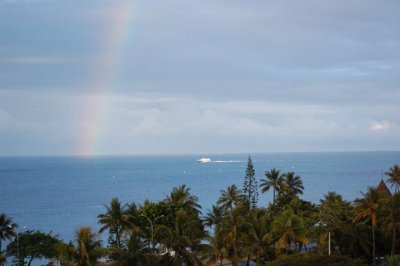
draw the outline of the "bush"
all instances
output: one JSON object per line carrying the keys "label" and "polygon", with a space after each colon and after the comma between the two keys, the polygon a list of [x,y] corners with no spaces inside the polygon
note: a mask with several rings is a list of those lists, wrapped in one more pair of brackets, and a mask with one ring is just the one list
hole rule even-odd
{"label": "bush", "polygon": [[6,256],[1,253],[0,254],[0,265],[4,265],[2,264],[5,263],[6,259]]}
{"label": "bush", "polygon": [[395,255],[397,256],[390,256],[386,257],[385,262],[381,265],[388,266],[396,266],[400,265],[400,255]]}
{"label": "bush", "polygon": [[330,255],[332,256],[326,255],[314,254],[308,253],[310,254],[304,254],[284,255],[280,256],[269,264],[271,266],[321,266],[325,265],[334,266],[362,266],[367,265],[360,261],[352,259],[346,256],[334,255]]}

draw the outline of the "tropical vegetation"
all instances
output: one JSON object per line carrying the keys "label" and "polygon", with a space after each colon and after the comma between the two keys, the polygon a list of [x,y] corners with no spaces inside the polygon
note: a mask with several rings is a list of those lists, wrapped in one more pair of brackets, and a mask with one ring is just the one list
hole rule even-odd
{"label": "tropical vegetation", "polygon": [[18,233],[16,237],[7,247],[7,253],[12,256],[13,256],[17,265],[26,265],[30,266],[35,259],[50,258],[57,258],[57,252],[56,247],[60,240],[55,236],[39,231],[32,231],[28,230],[28,231]]}
{"label": "tropical vegetation", "polygon": [[5,214],[1,212],[0,217],[0,254],[2,254],[2,241],[7,240],[9,240],[16,235],[16,232],[17,224],[12,222],[12,219]]}
{"label": "tropical vegetation", "polygon": [[[95,232],[89,227],[78,228],[73,242],[65,243],[54,235],[38,231],[28,231],[17,233],[17,225],[4,213],[0,214],[0,263],[12,262],[16,265],[31,265],[35,259],[46,259],[50,264],[87,266],[87,265],[221,265],[229,263],[234,266],[240,263],[263,265],[366,265],[371,264],[398,265],[399,259],[400,201],[398,165],[391,167],[387,173],[387,181],[394,189],[394,193],[370,187],[353,201],[347,201],[338,192],[328,191],[318,203],[307,202],[300,197],[305,189],[301,177],[293,172],[283,172],[275,168],[265,171],[265,179],[260,179],[260,185],[253,186],[258,183],[253,164],[249,156],[243,188],[239,189],[234,183],[221,190],[218,199],[212,207],[203,213],[198,199],[186,185],[177,186],[161,201],[146,201],[142,203],[122,203],[116,198],[111,199],[109,205],[104,205],[104,212],[98,214],[99,232]],[[271,193],[272,202],[257,202],[259,188],[262,193]],[[6,250],[1,249],[2,241],[8,244]],[[99,239],[109,239],[105,244]]]}

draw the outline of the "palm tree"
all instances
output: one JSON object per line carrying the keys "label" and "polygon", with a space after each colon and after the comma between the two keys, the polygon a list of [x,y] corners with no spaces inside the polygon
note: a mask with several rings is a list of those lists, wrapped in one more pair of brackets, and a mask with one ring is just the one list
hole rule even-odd
{"label": "palm tree", "polygon": [[301,179],[300,176],[296,176],[294,172],[287,172],[283,177],[282,185],[282,189],[281,192],[286,195],[295,196],[293,195],[303,194],[304,187]]}
{"label": "palm tree", "polygon": [[340,242],[340,246],[342,254],[349,255],[352,257],[358,257],[358,258],[367,256],[371,256],[371,248],[372,244],[370,238],[370,228],[364,223],[347,223],[342,229],[344,232],[344,237]]}
{"label": "palm tree", "polygon": [[101,241],[97,240],[97,236],[92,231],[90,227],[82,227],[76,231],[75,238],[75,245],[62,243],[61,242],[57,245],[57,249],[60,257],[64,261],[70,262],[71,265],[78,266],[87,266],[96,265],[97,260],[101,257],[105,255],[105,251],[101,247]]}
{"label": "palm tree", "polygon": [[255,256],[256,260],[256,265],[261,265],[261,258],[266,252],[269,246],[270,242],[270,223],[271,225],[270,215],[258,209],[257,211],[256,209],[251,211],[250,215],[248,217],[248,222],[250,226],[247,232],[244,237],[246,246],[248,251],[248,259]]}
{"label": "palm tree", "polygon": [[329,227],[328,229],[334,230],[340,228],[344,223],[348,223],[351,215],[351,206],[349,202],[343,200],[342,196],[334,192],[329,192],[323,196],[325,198],[320,200],[320,216],[321,222]]}
{"label": "palm tree", "polygon": [[261,181],[260,188],[261,186],[261,192],[263,193],[267,192],[271,187],[273,190],[273,203],[275,203],[276,193],[280,191],[283,178],[283,175],[280,175],[280,171],[274,168],[269,171],[264,172],[266,177],[268,178],[259,180]]}
{"label": "palm tree", "polygon": [[2,241],[8,239],[9,241],[12,237],[16,236],[15,229],[17,228],[17,224],[12,222],[12,219],[8,217],[7,216],[6,214],[2,213],[0,215],[0,255],[2,251]]}
{"label": "palm tree", "polygon": [[373,263],[375,266],[375,232],[377,225],[377,215],[379,208],[379,192],[374,187],[369,187],[367,193],[362,192],[363,198],[355,200],[355,210],[356,214],[355,215],[354,222],[357,222],[365,218],[369,220],[371,224],[372,236],[372,249]]}
{"label": "palm tree", "polygon": [[132,228],[139,225],[140,223],[141,218],[138,207],[134,202],[130,204],[126,204],[126,207],[123,215],[124,215],[123,219],[125,224],[125,221],[127,226],[127,227]]}
{"label": "palm tree", "polygon": [[198,199],[197,197],[190,194],[190,188],[187,188],[186,185],[180,185],[182,186],[175,187],[165,201],[170,204],[174,205],[178,208],[182,208],[193,211],[197,213],[200,213],[201,206],[198,203]]}
{"label": "palm tree", "polygon": [[218,265],[222,266],[223,257],[224,249],[224,245],[221,238],[221,235],[217,233],[219,229],[217,227],[214,231],[214,237],[210,237],[209,242],[210,247],[208,251],[203,258],[205,261],[207,266],[210,263],[214,263],[210,265]]}
{"label": "palm tree", "polygon": [[105,213],[98,215],[98,223],[103,225],[99,231],[101,233],[107,229],[109,229],[110,235],[115,234],[115,241],[117,247],[121,247],[121,236],[123,231],[128,224],[127,217],[124,215],[125,211],[125,206],[121,206],[121,204],[116,197],[111,200],[110,206],[104,205],[107,211]]}
{"label": "palm tree", "polygon": [[169,227],[164,225],[158,225],[156,228],[156,234],[159,239],[161,244],[165,246],[170,250],[173,251],[173,265],[182,265],[183,262],[187,265],[196,265],[201,264],[201,259],[196,255],[209,247],[203,241],[208,238],[207,233],[203,230],[200,219],[190,211],[181,208],[176,213],[175,221],[173,227]]}
{"label": "palm tree", "polygon": [[242,200],[243,196],[241,195],[241,191],[235,186],[237,185],[230,185],[232,186],[228,186],[227,190],[221,190],[221,197],[220,195],[218,202],[217,200],[217,204],[220,204],[224,210],[228,210],[232,211],[234,206],[235,206]]}
{"label": "palm tree", "polygon": [[308,243],[307,232],[300,217],[295,214],[293,210],[289,207],[285,207],[285,209],[277,216],[275,218],[272,224],[271,234],[273,238],[277,240],[277,254],[283,249],[288,248],[297,243],[306,244]]}
{"label": "palm tree", "polygon": [[321,199],[320,201],[321,205],[325,205],[327,204],[331,206],[332,205],[340,205],[343,200],[343,199],[341,195],[337,193],[332,191],[328,191],[328,193],[324,195],[324,199]]}
{"label": "palm tree", "polygon": [[208,210],[208,212],[203,219],[204,226],[211,227],[214,225],[219,225],[221,222],[224,216],[224,211],[222,207],[217,205],[213,205],[212,208],[212,210]]}
{"label": "palm tree", "polygon": [[135,228],[130,231],[129,236],[126,241],[126,248],[122,248],[116,247],[111,248],[112,256],[117,261],[119,265],[123,266],[124,265],[154,265],[156,264],[154,255],[152,254],[150,249],[148,249],[147,244],[143,239],[141,232],[139,228]]}
{"label": "palm tree", "polygon": [[240,261],[244,256],[243,249],[243,243],[245,231],[248,226],[247,222],[245,217],[247,209],[240,207],[236,207],[230,212],[225,216],[218,231],[218,235],[221,239],[227,252],[226,256],[231,262],[234,266],[238,265]]}
{"label": "palm tree", "polygon": [[77,232],[75,237],[77,245],[77,253],[79,260],[79,266],[87,265],[91,265],[95,264],[98,259],[104,254],[103,250],[101,248],[101,241],[97,240],[97,236],[92,231],[90,227],[81,227]]}
{"label": "palm tree", "polygon": [[[353,216],[352,212],[352,208],[349,202],[343,200],[341,195],[340,195],[335,192],[328,192],[320,202],[320,216],[319,214],[320,221],[320,225],[323,226],[323,231],[326,233],[330,232],[332,236],[336,235],[332,242],[335,247],[335,240],[339,240],[343,235],[343,229],[346,225],[351,223]],[[321,235],[321,243],[325,242],[326,236]],[[339,244],[339,249],[346,248]]]}
{"label": "palm tree", "polygon": [[394,195],[390,196],[387,202],[385,202],[385,209],[388,215],[386,216],[385,223],[391,227],[392,231],[391,257],[392,255],[393,257],[396,253],[396,238],[397,240],[396,234],[398,226],[400,219],[400,193],[395,193]]}
{"label": "palm tree", "polygon": [[391,182],[391,187],[395,186],[395,193],[398,193],[400,188],[400,166],[396,164],[390,168],[388,172],[385,172],[385,175],[389,176],[388,181],[390,184]]}
{"label": "palm tree", "polygon": [[203,222],[204,226],[210,227],[210,228],[214,226],[214,237],[210,237],[210,252],[206,255],[207,261],[216,263],[218,262],[222,266],[223,250],[223,243],[221,238],[221,234],[219,234],[220,230],[221,224],[226,214],[225,210],[221,206],[217,205],[213,205],[212,210],[208,210],[208,213],[203,218]]}

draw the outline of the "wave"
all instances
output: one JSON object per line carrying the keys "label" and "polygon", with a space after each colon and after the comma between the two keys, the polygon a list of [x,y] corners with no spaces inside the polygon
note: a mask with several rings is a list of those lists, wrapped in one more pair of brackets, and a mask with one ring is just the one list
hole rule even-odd
{"label": "wave", "polygon": [[211,161],[214,163],[242,163],[246,161],[232,160],[217,160],[215,161]]}

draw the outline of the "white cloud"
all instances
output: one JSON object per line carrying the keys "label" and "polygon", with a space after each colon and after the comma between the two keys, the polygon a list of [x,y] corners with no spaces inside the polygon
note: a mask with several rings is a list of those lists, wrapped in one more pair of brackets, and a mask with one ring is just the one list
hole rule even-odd
{"label": "white cloud", "polygon": [[395,124],[384,120],[384,121],[377,122],[379,121],[374,121],[371,126],[370,129],[374,131],[378,131],[384,132],[388,131],[394,127],[395,127]]}
{"label": "white cloud", "polygon": [[122,124],[130,124],[132,129],[126,131],[133,132],[137,135],[190,136],[226,136],[257,137],[261,138],[266,135],[278,137],[284,135],[289,135],[295,132],[303,134],[314,132],[322,132],[326,134],[338,128],[338,122],[328,116],[335,115],[336,110],[329,107],[317,105],[282,102],[272,102],[259,100],[255,101],[233,100],[227,102],[223,101],[203,101],[190,98],[168,98],[168,101],[162,96],[158,98],[152,98],[141,97],[136,101],[133,96],[126,99],[122,97],[112,97],[107,112],[109,117],[114,117],[113,121],[108,121],[113,125],[106,128],[115,128]]}
{"label": "white cloud", "polygon": [[[214,152],[287,151],[322,150],[381,149],[383,145],[393,146],[394,142],[399,141],[396,131],[396,120],[367,120],[378,113],[396,116],[398,108],[384,106],[384,109],[350,105],[318,105],[291,101],[245,100],[204,100],[188,97],[160,94],[147,94],[141,93],[137,96],[132,94],[126,96],[122,94],[97,95],[105,104],[95,111],[101,113],[100,128],[96,128],[98,134],[99,154],[137,153]],[[79,143],[82,125],[94,121],[83,121],[92,96],[82,94],[11,91],[0,91],[0,104],[5,108],[0,114],[0,126],[12,125],[13,132],[25,134],[31,132],[44,143],[48,141],[50,149],[47,153],[51,153],[52,145],[57,147],[57,153],[64,143],[69,143],[64,148],[70,151],[75,143]],[[384,138],[378,134],[369,134],[378,131],[384,132],[391,131]],[[7,138],[7,132],[3,130],[0,135]]]}

